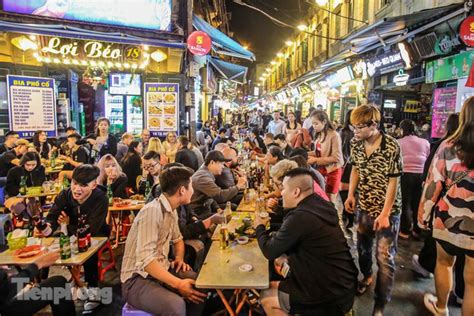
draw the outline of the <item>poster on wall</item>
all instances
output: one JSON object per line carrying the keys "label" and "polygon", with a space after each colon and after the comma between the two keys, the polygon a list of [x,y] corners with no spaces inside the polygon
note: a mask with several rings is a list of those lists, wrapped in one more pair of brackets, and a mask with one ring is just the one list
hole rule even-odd
{"label": "poster on wall", "polygon": [[20,137],[32,137],[37,130],[45,131],[49,137],[56,137],[56,105],[54,88],[55,86],[55,80],[50,78],[45,78],[21,76],[7,75],[8,100],[10,129],[19,133]]}
{"label": "poster on wall", "polygon": [[177,132],[178,128],[179,85],[172,83],[144,83],[145,99],[145,117],[146,123],[145,125],[152,135],[157,136],[163,136],[168,132]]}
{"label": "poster on wall", "polygon": [[463,104],[468,98],[474,96],[474,88],[470,87],[466,87],[467,78],[463,78],[465,79],[459,79],[457,85],[457,97],[456,108],[456,112],[460,112]]}
{"label": "poster on wall", "polygon": [[169,31],[171,24],[171,0],[135,0],[131,1],[115,0],[89,1],[91,0],[3,0],[3,10],[9,12],[34,15],[76,21],[113,25],[126,27],[139,28],[164,31]]}
{"label": "poster on wall", "polygon": [[440,138],[444,137],[446,132],[445,125],[448,117],[451,113],[455,113],[456,108],[457,94],[457,87],[450,87],[446,88],[439,88],[434,90],[433,95],[432,123],[431,138]]}

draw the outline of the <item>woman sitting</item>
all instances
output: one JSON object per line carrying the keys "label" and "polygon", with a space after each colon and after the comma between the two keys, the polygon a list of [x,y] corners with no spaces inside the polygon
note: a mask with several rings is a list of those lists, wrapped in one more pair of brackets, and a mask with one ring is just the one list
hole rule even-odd
{"label": "woman sitting", "polygon": [[142,173],[142,160],[140,154],[142,151],[142,144],[137,141],[132,141],[129,146],[128,153],[122,158],[121,164],[123,171],[128,178],[127,187],[131,188],[133,192],[137,193],[137,179]]}
{"label": "woman sitting", "polygon": [[245,138],[243,144],[243,146],[244,150],[249,152],[251,159],[256,159],[256,157],[263,154],[261,149],[249,138]]}
{"label": "woman sitting", "polygon": [[106,187],[110,186],[112,191],[113,197],[126,198],[128,197],[126,191],[127,181],[127,177],[122,171],[122,169],[112,154],[107,154],[99,160],[98,165],[100,172],[99,176],[97,179],[97,183]]}
{"label": "woman sitting", "polygon": [[26,152],[22,157],[20,161],[20,165],[13,168],[8,171],[5,189],[8,196],[13,197],[18,195],[20,191],[21,182],[23,177],[26,177],[26,181],[25,183],[27,187],[41,186],[46,179],[45,172],[45,167],[41,165],[40,156],[35,152]]}
{"label": "woman sitting", "polygon": [[36,131],[33,137],[33,143],[36,150],[39,154],[40,158],[48,160],[50,159],[52,150],[52,147],[48,142],[47,136],[46,132],[39,130],[40,131]]}
{"label": "woman sitting", "polygon": [[61,183],[65,177],[72,180],[72,174],[74,169],[80,165],[88,163],[89,159],[89,154],[87,150],[84,146],[76,144],[82,137],[77,133],[68,135],[66,145],[68,149],[69,155],[64,154],[59,156],[59,158],[66,162],[63,169],[60,173],[58,178]]}
{"label": "woman sitting", "polygon": [[178,145],[176,133],[172,132],[169,132],[166,137],[166,140],[162,143],[164,151],[164,153],[167,157],[169,160],[169,162],[173,162],[175,161],[175,157],[178,150]]}

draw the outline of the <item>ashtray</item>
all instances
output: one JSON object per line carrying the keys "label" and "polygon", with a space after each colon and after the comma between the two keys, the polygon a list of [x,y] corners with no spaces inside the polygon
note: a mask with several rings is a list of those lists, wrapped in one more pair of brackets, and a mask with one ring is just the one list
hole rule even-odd
{"label": "ashtray", "polygon": [[249,272],[253,270],[253,266],[250,264],[241,264],[243,265],[239,266],[239,270],[242,272]]}
{"label": "ashtray", "polygon": [[249,239],[247,236],[239,236],[241,237],[237,238],[237,242],[241,245],[244,245],[248,243]]}

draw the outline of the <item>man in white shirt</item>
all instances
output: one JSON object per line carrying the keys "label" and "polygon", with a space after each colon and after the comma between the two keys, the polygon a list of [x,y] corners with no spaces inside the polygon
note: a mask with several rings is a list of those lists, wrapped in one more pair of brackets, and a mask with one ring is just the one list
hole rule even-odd
{"label": "man in white shirt", "polygon": [[277,111],[275,111],[273,115],[274,119],[268,124],[268,132],[273,134],[274,135],[282,134],[286,135],[286,123],[282,120],[280,118],[280,113]]}
{"label": "man in white shirt", "polygon": [[307,118],[304,120],[303,125],[302,127],[308,130],[312,127],[312,124],[311,115],[315,110],[315,108],[310,106]]}
{"label": "man in white shirt", "polygon": [[[191,270],[190,266],[183,261],[185,246],[178,225],[178,216],[176,210],[179,206],[189,204],[193,193],[193,189],[191,180],[192,170],[181,167],[171,167],[161,173],[159,182],[162,190],[162,194],[144,207],[138,214],[134,221],[126,243],[121,273],[122,291],[123,297],[131,306],[148,313],[159,315],[201,315],[206,294],[199,292],[194,288],[196,273]],[[171,263],[168,259],[170,244],[173,244],[174,259]]]}

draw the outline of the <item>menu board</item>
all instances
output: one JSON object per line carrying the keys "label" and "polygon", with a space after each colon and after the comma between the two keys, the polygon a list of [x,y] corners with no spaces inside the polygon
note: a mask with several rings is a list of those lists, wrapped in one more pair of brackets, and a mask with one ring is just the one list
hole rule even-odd
{"label": "menu board", "polygon": [[145,118],[146,122],[145,125],[152,135],[162,135],[164,132],[177,131],[178,127],[178,117],[179,85],[172,83],[144,83],[145,99]]}
{"label": "menu board", "polygon": [[432,122],[432,127],[431,138],[440,138],[444,137],[446,132],[445,125],[448,117],[451,113],[455,113],[456,108],[457,94],[457,87],[449,87],[447,88],[439,88],[434,90],[433,97]]}
{"label": "menu board", "polygon": [[57,137],[56,126],[56,105],[54,89],[56,80],[47,78],[7,75],[8,100],[10,129],[18,132],[21,137],[32,137],[37,130],[41,130],[46,132],[49,137]]}

